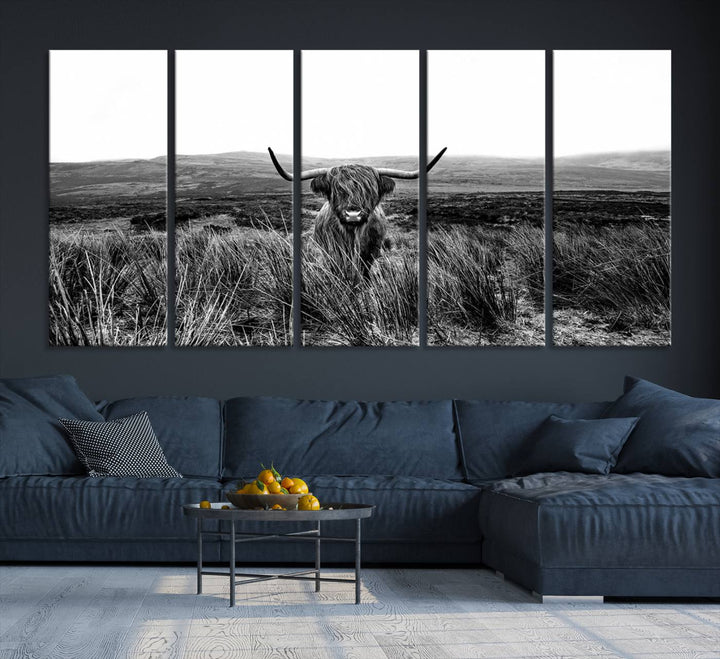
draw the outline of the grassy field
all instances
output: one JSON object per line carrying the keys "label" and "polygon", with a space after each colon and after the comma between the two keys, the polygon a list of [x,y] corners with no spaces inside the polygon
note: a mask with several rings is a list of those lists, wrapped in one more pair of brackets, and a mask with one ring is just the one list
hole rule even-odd
{"label": "grassy field", "polygon": [[544,324],[543,231],[523,221],[509,230],[488,226],[462,226],[430,230],[428,238],[428,281],[429,293],[428,316],[428,343],[432,345],[522,345],[535,346],[544,344]]}
{"label": "grassy field", "polygon": [[395,227],[388,232],[394,247],[386,251],[374,262],[369,281],[365,282],[358,271],[351,280],[311,239],[311,230],[303,234],[302,278],[302,341],[304,345],[319,346],[398,346],[418,344],[418,256],[417,233]]}
{"label": "grassy field", "polygon": [[555,345],[583,345],[654,346],[670,345],[670,299],[670,200],[668,192],[630,191],[599,191],[556,192],[554,198],[553,303],[553,339]]}
{"label": "grassy field", "polygon": [[232,346],[236,345],[281,346],[292,344],[292,235],[288,227],[277,229],[265,224],[254,228],[244,227],[221,228],[220,218],[209,217],[207,227],[178,229],[176,236],[177,287],[176,328],[176,343],[188,346]]}
{"label": "grassy field", "polygon": [[555,232],[554,253],[554,344],[559,345],[670,345],[670,239],[667,225],[646,223],[614,227],[573,227]]}
{"label": "grassy field", "polygon": [[[277,176],[272,172],[246,189],[195,188],[196,170],[186,174],[189,196],[177,200],[176,343],[189,346],[284,346],[292,344],[292,248],[290,195],[287,187],[261,193]],[[471,192],[454,175],[431,189],[428,199],[428,344],[433,345],[540,345],[544,344],[543,196],[540,192],[490,190]],[[166,340],[166,245],[164,201],[148,183],[149,197],[134,197],[132,185],[119,197],[111,189],[92,197],[95,181],[56,172],[55,176],[66,183],[50,210],[49,336],[51,345],[163,345]],[[667,345],[670,338],[670,261],[669,194],[661,191],[575,190],[554,195],[554,342],[559,345]],[[304,345],[406,346],[419,343],[417,197],[414,186],[401,188],[385,203],[392,246],[375,262],[369,282],[347,279],[311,240],[314,217],[323,200],[308,192],[302,196],[301,337]]]}
{"label": "grassy field", "polygon": [[161,232],[141,233],[109,229],[101,232],[76,228],[72,225],[56,225],[51,228],[49,258],[49,345],[64,346],[142,346],[164,345],[167,341],[166,283],[167,279],[166,234]]}
{"label": "grassy field", "polygon": [[543,194],[535,192],[440,193],[432,190],[428,202],[428,289],[428,344],[438,346],[509,345],[534,346],[543,345],[545,333],[544,302],[544,271]]}

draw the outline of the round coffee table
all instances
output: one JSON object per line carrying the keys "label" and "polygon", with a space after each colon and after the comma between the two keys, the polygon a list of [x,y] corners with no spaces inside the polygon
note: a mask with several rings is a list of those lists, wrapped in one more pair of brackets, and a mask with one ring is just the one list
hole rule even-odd
{"label": "round coffee table", "polygon": [[[198,504],[187,504],[183,506],[183,514],[197,519],[197,593],[202,594],[202,575],[212,575],[230,577],[230,607],[235,606],[235,586],[273,579],[315,580],[315,591],[320,591],[321,581],[355,583],[355,604],[360,604],[361,590],[361,521],[372,516],[375,506],[362,504],[327,503],[318,511],[245,510],[231,507],[223,509],[226,503],[212,503],[212,508],[200,508]],[[236,543],[270,539],[281,539],[297,541],[310,541],[315,543],[315,569],[280,574],[236,573],[235,558]],[[355,543],[355,579],[346,579],[322,577],[320,561],[322,541]],[[202,549],[204,535],[229,539],[230,547],[229,572],[203,570],[203,558]],[[315,528],[293,533],[245,533],[236,531],[235,523],[245,521],[269,523],[278,522],[312,522]],[[321,535],[321,522],[355,520],[355,538],[325,536]],[[202,525],[204,520],[228,520],[229,532],[212,532],[203,530]],[[243,581],[237,581],[235,577],[244,577]]]}

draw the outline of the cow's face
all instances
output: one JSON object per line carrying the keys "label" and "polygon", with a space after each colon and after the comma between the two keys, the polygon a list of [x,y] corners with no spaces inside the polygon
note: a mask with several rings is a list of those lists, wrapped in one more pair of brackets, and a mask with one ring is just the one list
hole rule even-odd
{"label": "cow's face", "polygon": [[311,184],[312,191],[323,196],[327,199],[334,214],[341,223],[348,226],[359,226],[366,222],[384,196],[394,190],[395,183],[392,178],[381,175],[372,167],[361,165],[346,165],[331,168],[328,172],[314,178]]}

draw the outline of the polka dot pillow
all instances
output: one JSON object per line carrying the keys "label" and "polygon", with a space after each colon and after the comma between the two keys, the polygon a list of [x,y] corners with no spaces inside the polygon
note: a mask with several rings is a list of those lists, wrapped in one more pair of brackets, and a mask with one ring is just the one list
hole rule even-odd
{"label": "polka dot pillow", "polygon": [[147,413],[143,411],[134,415],[109,421],[101,422],[64,419],[59,420],[67,431],[76,454],[90,476],[126,476],[146,478],[157,477],[171,477],[182,478],[182,475],[169,465],[151,425]]}

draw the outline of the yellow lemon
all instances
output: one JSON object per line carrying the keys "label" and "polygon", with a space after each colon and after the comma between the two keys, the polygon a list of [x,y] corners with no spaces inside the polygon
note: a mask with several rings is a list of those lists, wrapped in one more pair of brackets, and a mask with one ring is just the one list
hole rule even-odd
{"label": "yellow lemon", "polygon": [[210,502],[207,500],[203,500],[199,503],[199,507],[203,509],[209,509],[212,507]]}

